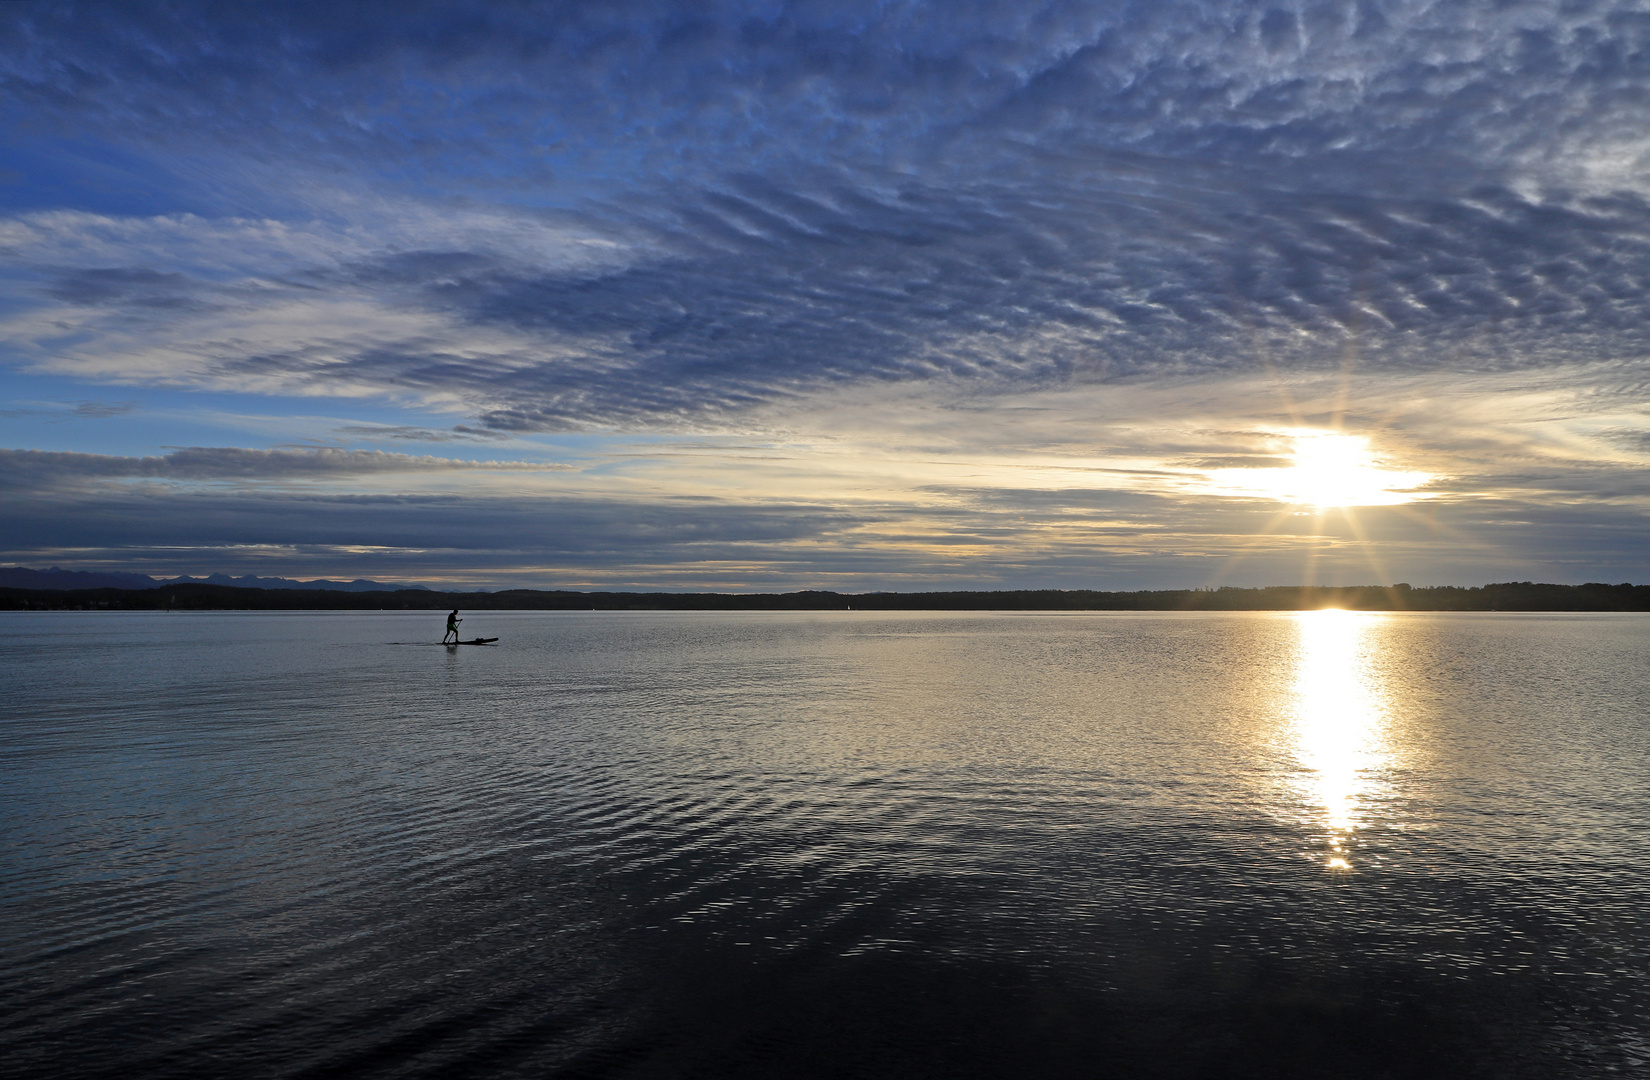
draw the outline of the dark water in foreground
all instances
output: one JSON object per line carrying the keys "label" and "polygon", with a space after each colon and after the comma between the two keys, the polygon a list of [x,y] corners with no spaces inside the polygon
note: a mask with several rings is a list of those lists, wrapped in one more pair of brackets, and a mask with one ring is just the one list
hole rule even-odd
{"label": "dark water in foreground", "polygon": [[496,649],[388,645],[439,638],[440,614],[132,614],[1,615],[0,1072],[9,1077],[579,1076],[1578,1077],[1650,1074],[1650,616],[1474,615],[469,614],[463,630],[503,638]]}

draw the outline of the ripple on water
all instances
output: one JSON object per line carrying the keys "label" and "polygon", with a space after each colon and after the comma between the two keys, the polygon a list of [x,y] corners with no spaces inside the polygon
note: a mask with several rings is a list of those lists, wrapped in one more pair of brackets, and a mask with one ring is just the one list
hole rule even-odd
{"label": "ripple on water", "polygon": [[1650,618],[1320,614],[1023,616],[972,615],[475,613],[500,648],[454,652],[378,644],[418,639],[421,615],[134,615],[25,615],[31,649],[0,638],[11,687],[0,739],[7,858],[0,868],[0,1062],[8,1076],[607,1075],[1591,1076],[1642,1067],[1650,1040],[1646,906]]}

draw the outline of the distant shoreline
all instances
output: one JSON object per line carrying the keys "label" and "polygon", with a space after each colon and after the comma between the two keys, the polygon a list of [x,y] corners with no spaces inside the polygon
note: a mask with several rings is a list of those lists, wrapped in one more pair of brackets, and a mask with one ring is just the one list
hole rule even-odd
{"label": "distant shoreline", "polygon": [[187,584],[148,589],[61,590],[0,588],[0,610],[445,610],[456,608],[471,610],[736,611],[798,610],[925,611],[1196,611],[1310,610],[1327,607],[1376,611],[1529,611],[1650,612],[1650,585],[1588,583],[1581,585],[1512,582],[1473,587],[1346,586],[1283,586],[1189,590],[1100,591],[1090,590],[1021,590],[851,594],[812,590],[787,593],[667,593],[512,590],[493,592],[438,592],[419,589],[349,592],[327,590],[245,588],[205,584]]}

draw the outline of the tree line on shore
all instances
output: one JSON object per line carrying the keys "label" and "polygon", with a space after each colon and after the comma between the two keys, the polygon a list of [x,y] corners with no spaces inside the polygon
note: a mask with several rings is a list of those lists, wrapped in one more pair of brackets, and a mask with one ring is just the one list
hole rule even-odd
{"label": "tree line on shore", "polygon": [[1650,611],[1650,585],[1589,583],[1581,585],[1544,584],[1525,581],[1471,587],[1351,586],[1290,586],[1134,591],[1044,590],[959,591],[846,594],[814,590],[786,593],[667,593],[512,590],[493,592],[443,592],[408,589],[349,593],[323,590],[245,588],[205,584],[188,584],[141,590],[107,588],[80,590],[0,589],[0,610],[447,610],[619,610],[1106,611],[1198,611],[1307,610],[1326,607],[1388,611]]}

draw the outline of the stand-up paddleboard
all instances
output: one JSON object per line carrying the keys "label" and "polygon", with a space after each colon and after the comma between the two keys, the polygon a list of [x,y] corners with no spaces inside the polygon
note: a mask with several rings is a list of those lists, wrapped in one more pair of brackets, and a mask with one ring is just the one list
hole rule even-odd
{"label": "stand-up paddleboard", "polygon": [[455,641],[447,641],[438,643],[428,642],[389,642],[388,645],[432,647],[443,646],[451,647],[457,645],[490,645],[496,643],[500,638],[494,637]]}

